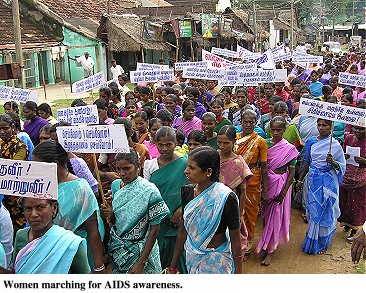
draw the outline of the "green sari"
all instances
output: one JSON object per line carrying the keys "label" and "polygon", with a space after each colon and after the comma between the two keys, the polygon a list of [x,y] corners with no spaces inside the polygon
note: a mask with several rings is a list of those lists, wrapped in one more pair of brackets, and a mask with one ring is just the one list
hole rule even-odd
{"label": "green sari", "polygon": [[[286,127],[286,129],[282,137],[290,143],[293,144],[296,148],[302,146],[303,144],[298,130],[295,124],[288,124]],[[271,132],[270,131],[270,127],[268,127],[267,132],[267,138],[272,138]]]}
{"label": "green sari", "polygon": [[[137,177],[135,180],[126,185],[121,188],[121,180],[117,179],[111,184],[113,202],[112,200],[112,206],[116,221],[111,230],[110,240],[108,246],[109,255],[111,256],[113,264],[112,273],[128,273],[138,260],[143,252],[150,229],[151,225],[158,225],[160,222],[169,212],[168,208],[155,185],[141,177]],[[162,270],[160,262],[159,251],[157,240],[150,253],[143,272],[149,274],[159,274]]]}
{"label": "green sari", "polygon": [[207,145],[215,149],[216,150],[218,150],[219,146],[218,148],[217,139],[217,135],[215,136],[214,137],[207,140]]}
{"label": "green sari", "polygon": [[[181,157],[158,169],[151,174],[150,181],[156,185],[169,209],[170,213],[161,221],[158,239],[162,269],[169,267],[172,259],[175,247],[176,239],[178,232],[178,226],[177,228],[170,225],[170,220],[175,211],[181,206],[181,187],[189,183],[184,172],[187,165],[187,158]],[[185,265],[185,256],[183,253],[179,260],[177,267],[180,273],[187,273]]]}
{"label": "green sari", "polygon": [[225,118],[224,118],[218,123],[217,123],[214,129],[214,132],[218,133],[221,128],[226,125],[232,125],[232,123],[229,119]]}

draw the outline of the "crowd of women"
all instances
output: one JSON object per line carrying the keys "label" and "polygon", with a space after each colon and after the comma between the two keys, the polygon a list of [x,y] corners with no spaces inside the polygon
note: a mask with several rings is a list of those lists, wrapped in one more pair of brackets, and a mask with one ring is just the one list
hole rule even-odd
{"label": "crowd of women", "polygon": [[[338,72],[365,74],[364,52],[342,56],[342,60],[334,60],[329,55],[324,64],[314,64],[306,69],[286,61],[278,65],[288,69],[288,81],[281,83],[268,83],[254,87],[217,87],[217,81],[186,80],[177,72],[175,81],[134,86],[133,91],[120,91],[121,84],[113,82],[99,90],[99,98],[95,100],[101,124],[123,124],[130,149],[129,153],[99,154],[96,166],[92,155],[66,152],[58,142],[56,128],[69,124],[55,121],[49,104],[25,103],[22,108],[23,124],[16,102],[7,102],[4,106],[5,114],[0,115],[1,158],[57,163],[58,201],[2,196],[0,219],[0,273],[105,273],[109,263],[114,273],[242,273],[242,264],[253,252],[262,254],[262,265],[269,266],[278,247],[289,242],[291,207],[303,209],[303,219],[309,224],[300,248],[307,254],[322,254],[329,248],[338,224],[348,233],[345,237],[350,241],[366,220],[365,188],[366,166],[365,128],[299,114],[299,100],[303,97],[365,109],[365,88],[338,85]],[[349,164],[348,147],[357,148],[360,154]],[[259,216],[263,225],[259,239],[254,238]],[[83,100],[77,98],[70,107],[87,105]],[[99,176],[103,192],[97,188]]]}

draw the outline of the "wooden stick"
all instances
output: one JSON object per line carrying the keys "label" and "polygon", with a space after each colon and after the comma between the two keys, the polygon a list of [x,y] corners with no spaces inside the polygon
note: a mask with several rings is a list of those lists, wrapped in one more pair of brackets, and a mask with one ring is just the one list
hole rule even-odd
{"label": "wooden stick", "polygon": [[333,133],[334,131],[334,121],[332,121],[331,128],[331,132],[330,136],[331,134],[330,141],[330,145],[328,154],[331,154],[332,148]]}

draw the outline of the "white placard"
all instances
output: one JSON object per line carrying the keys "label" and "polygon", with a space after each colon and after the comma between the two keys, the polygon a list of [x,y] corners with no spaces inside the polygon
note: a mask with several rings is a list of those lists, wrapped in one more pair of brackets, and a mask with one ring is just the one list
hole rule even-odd
{"label": "white placard", "polygon": [[226,49],[216,48],[218,47],[212,47],[211,49],[211,53],[214,54],[231,58],[236,58],[237,52],[235,51],[230,50]]}
{"label": "white placard", "polygon": [[73,93],[81,93],[89,91],[95,88],[100,88],[105,82],[104,76],[103,72],[99,72],[87,78],[81,80],[72,84],[72,89]]}
{"label": "white placard", "polygon": [[256,85],[260,83],[277,82],[282,82],[286,81],[287,77],[287,69],[276,69],[274,70],[269,70],[247,71],[227,71],[226,78],[218,81],[219,85],[227,86],[246,85],[244,86],[252,85]]}
{"label": "white placard", "polygon": [[148,82],[173,81],[174,77],[174,70],[157,70],[153,71],[130,71],[130,79],[131,83]]}
{"label": "white placard", "polygon": [[0,99],[9,101],[13,101],[25,103],[28,101],[32,101],[36,103],[38,103],[38,93],[39,92],[26,89],[17,88],[5,86],[0,86]]}
{"label": "white placard", "polygon": [[176,72],[177,71],[183,71],[183,68],[186,67],[207,67],[207,62],[203,61],[199,61],[197,62],[177,62],[174,64]]}
{"label": "white placard", "polygon": [[315,100],[305,98],[301,98],[300,101],[299,113],[304,115],[316,117],[348,124],[360,126],[365,127],[365,121],[366,111],[365,109],[346,106]]}
{"label": "white placard", "polygon": [[95,105],[86,105],[88,106],[73,107],[69,108],[59,109],[57,111],[57,118],[59,122],[62,121],[70,123],[72,125],[82,125],[95,124],[99,124],[99,119],[97,106]]}
{"label": "white placard", "polygon": [[230,66],[237,65],[237,64],[226,59],[218,56],[207,51],[203,49],[202,50],[202,60],[207,62],[208,66],[207,64],[208,67],[218,68],[222,68]]}
{"label": "white placard", "polygon": [[275,64],[273,60],[272,55],[270,50],[268,50],[262,54],[259,58],[253,61],[255,63],[261,67],[261,68],[266,69],[270,69],[268,70],[275,69]]}
{"label": "white placard", "polygon": [[346,154],[350,155],[350,158],[346,160],[346,164],[348,164],[353,165],[358,167],[359,165],[355,160],[355,156],[360,157],[360,147],[356,147],[346,146]]}
{"label": "white placard", "polygon": [[148,63],[140,63],[138,62],[137,64],[136,71],[142,71],[161,70],[169,70],[169,65],[152,64]]}
{"label": "white placard", "polygon": [[323,62],[323,56],[312,55],[308,54],[300,53],[296,51],[294,51],[292,57],[292,62],[297,63],[315,63],[322,64]]}
{"label": "white placard", "polygon": [[57,127],[57,135],[59,143],[62,145],[67,152],[86,153],[120,153],[118,152],[129,153],[129,148],[124,126],[121,124],[113,124],[115,125],[81,126],[67,126]]}
{"label": "white placard", "polygon": [[262,55],[259,53],[254,53],[244,48],[239,45],[237,45],[237,53],[236,57],[241,59],[244,60],[253,60],[258,58]]}
{"label": "white placard", "polygon": [[216,80],[225,79],[226,77],[226,70],[223,68],[214,68],[194,67],[184,67],[183,70],[183,77],[185,78],[200,79]]}
{"label": "white placard", "polygon": [[57,166],[57,163],[50,163],[4,159],[0,159],[0,194],[41,199],[57,199],[58,195]]}
{"label": "white placard", "polygon": [[280,46],[272,50],[271,51],[272,57],[274,62],[279,62],[285,60],[290,60],[292,57],[291,51],[286,47],[283,45]]}
{"label": "white placard", "polygon": [[341,72],[339,74],[339,84],[341,84],[359,87],[365,88],[366,86],[366,76],[364,75],[359,75]]}
{"label": "white placard", "polygon": [[244,64],[239,64],[231,66],[226,68],[228,70],[235,70],[252,71],[250,70],[256,71],[257,69],[257,64],[255,63],[242,63]]}

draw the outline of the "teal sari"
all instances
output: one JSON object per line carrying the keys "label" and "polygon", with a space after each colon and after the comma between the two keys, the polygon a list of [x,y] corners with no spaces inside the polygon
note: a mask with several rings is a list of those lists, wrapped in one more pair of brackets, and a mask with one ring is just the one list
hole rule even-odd
{"label": "teal sari", "polygon": [[[156,186],[143,178],[139,177],[121,188],[121,180],[117,179],[111,184],[113,202],[112,200],[112,206],[116,221],[111,230],[110,240],[108,246],[109,254],[112,258],[113,266],[112,273],[116,273],[123,274],[128,273],[138,260],[143,252],[151,226],[160,224],[161,219],[167,215],[169,211]],[[160,273],[162,270],[160,262],[160,256],[157,241],[155,243],[150,253],[143,272],[147,274]]]}
{"label": "teal sari", "polygon": [[[161,221],[158,239],[158,241],[160,252],[161,264],[163,269],[170,266],[175,247],[176,239],[178,232],[178,227],[174,227],[170,225],[170,220],[175,211],[181,206],[181,187],[189,183],[184,172],[187,166],[187,157],[181,157],[158,169],[152,173],[150,181],[156,185],[169,209],[170,213]],[[187,271],[185,265],[185,255],[183,253],[179,260],[177,267],[180,273],[186,273]]]}

